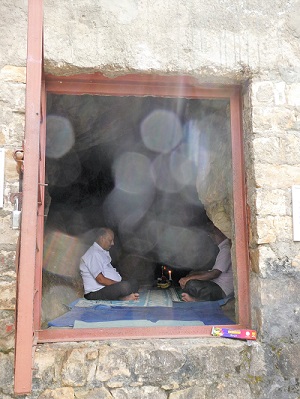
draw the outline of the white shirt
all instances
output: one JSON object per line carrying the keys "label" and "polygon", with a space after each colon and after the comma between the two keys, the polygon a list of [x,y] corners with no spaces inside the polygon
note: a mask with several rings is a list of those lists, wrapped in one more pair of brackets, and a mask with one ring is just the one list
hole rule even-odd
{"label": "white shirt", "polygon": [[94,242],[93,244],[82,257],[80,263],[80,271],[83,281],[85,294],[92,292],[97,291],[105,287],[100,284],[96,281],[96,277],[101,273],[105,277],[118,282],[122,280],[121,276],[117,271],[111,264],[111,258],[109,252],[103,249],[98,243]]}
{"label": "white shirt", "polygon": [[218,284],[222,289],[227,296],[233,294],[234,290],[233,279],[232,265],[231,256],[231,248],[229,239],[225,239],[225,240],[221,242],[218,246],[220,250],[217,256],[214,267],[213,266],[212,270],[218,269],[217,270],[221,271],[221,275],[212,281]]}

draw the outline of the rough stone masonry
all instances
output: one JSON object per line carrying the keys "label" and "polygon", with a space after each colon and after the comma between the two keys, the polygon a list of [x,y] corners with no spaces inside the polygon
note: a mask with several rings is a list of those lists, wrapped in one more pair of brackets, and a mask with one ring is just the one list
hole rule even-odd
{"label": "rough stone masonry", "polygon": [[[171,399],[196,398],[295,399],[300,397],[299,379],[300,371],[299,308],[300,242],[293,242],[291,187],[300,183],[300,4],[299,0],[259,2],[255,0],[225,1],[185,1],[103,0],[99,1],[85,0],[78,2],[44,0],[44,64],[46,72],[58,75],[100,72],[111,77],[132,73],[148,73],[162,75],[187,75],[195,77],[202,83],[242,84],[243,88],[243,114],[247,201],[249,208],[249,240],[252,325],[259,331],[259,340],[253,343],[198,338],[179,339],[125,340],[96,342],[43,344],[36,347],[32,393],[24,397],[32,399],[68,398],[165,398]],[[19,191],[19,178],[12,152],[21,146],[24,135],[27,5],[23,0],[5,1],[1,2],[0,104],[0,146],[5,149],[4,206],[1,210],[0,315],[0,392],[3,399],[13,399],[14,321],[16,276],[14,261],[18,232],[11,229],[11,194]]]}

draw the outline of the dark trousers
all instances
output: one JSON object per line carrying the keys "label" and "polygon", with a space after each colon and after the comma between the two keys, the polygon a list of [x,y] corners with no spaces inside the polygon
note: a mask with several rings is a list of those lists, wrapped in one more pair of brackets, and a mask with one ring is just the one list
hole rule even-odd
{"label": "dark trousers", "polygon": [[219,300],[225,297],[226,295],[219,285],[211,281],[195,280],[189,280],[186,285],[183,291],[198,301],[214,301]]}
{"label": "dark trousers", "polygon": [[122,281],[105,287],[97,291],[88,293],[83,296],[89,300],[118,300],[129,295],[133,293],[138,293],[139,285],[137,281],[133,279],[129,280],[122,280]]}

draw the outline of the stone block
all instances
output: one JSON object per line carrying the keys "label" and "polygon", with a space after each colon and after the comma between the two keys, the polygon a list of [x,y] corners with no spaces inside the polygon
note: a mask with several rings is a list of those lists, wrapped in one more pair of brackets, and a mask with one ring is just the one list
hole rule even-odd
{"label": "stone block", "polygon": [[273,164],[277,164],[284,160],[284,155],[285,155],[283,146],[281,144],[281,139],[278,137],[261,137],[256,136],[252,142],[253,150],[253,154],[255,162],[259,163],[263,169],[265,163]]}
{"label": "stone block", "polygon": [[262,379],[262,378],[266,376],[268,370],[268,366],[266,362],[265,355],[265,351],[264,349],[259,342],[252,342],[251,345],[251,352],[249,370],[249,374],[253,377],[257,377]]}
{"label": "stone block", "polygon": [[295,378],[299,378],[300,372],[300,361],[299,363],[300,355],[300,343],[291,343],[281,347],[278,354],[278,365],[281,372],[284,378],[289,378],[293,377]]}
{"label": "stone block", "polygon": [[282,107],[260,107],[254,106],[252,110],[253,131],[256,133],[267,132],[279,132],[285,130],[294,129],[296,121],[296,116],[295,111],[296,110]]}
{"label": "stone block", "polygon": [[179,399],[204,398],[211,398],[207,396],[207,390],[206,386],[198,385],[196,386],[183,389],[174,392],[170,392],[169,399]]}
{"label": "stone block", "polygon": [[18,242],[17,241],[20,231],[18,230],[12,230],[12,214],[10,211],[7,215],[7,212],[3,213],[0,210],[0,215],[2,216],[0,220],[0,245],[4,245],[5,244],[10,245],[14,245]]}
{"label": "stone block", "polygon": [[281,80],[282,79],[286,84],[290,84],[294,83],[299,82],[299,66],[297,65],[293,65],[293,66],[288,62],[283,62],[280,66],[279,64],[278,72]]}
{"label": "stone block", "polygon": [[0,333],[0,347],[2,351],[7,352],[12,349],[14,348],[15,326],[15,312],[13,311],[0,311],[0,320],[1,324]]}
{"label": "stone block", "polygon": [[257,243],[260,244],[274,243],[276,240],[277,236],[274,227],[274,222],[273,217],[267,217],[263,218],[257,218]]}
{"label": "stone block", "polygon": [[300,83],[294,83],[287,87],[287,101],[288,105],[295,106],[300,106]]}
{"label": "stone block", "polygon": [[269,264],[270,261],[273,260],[275,261],[277,258],[276,254],[273,251],[269,246],[261,245],[260,245],[255,249],[250,251],[251,257],[251,262],[252,260],[254,265],[255,264],[254,268],[256,273],[260,273],[262,277],[266,277],[268,272]]}
{"label": "stone block", "polygon": [[60,372],[64,359],[65,351],[53,350],[49,350],[49,348],[46,344],[43,348],[43,351],[39,350],[42,348],[38,347],[37,348],[34,355],[34,362],[33,383],[35,387],[47,386],[48,387],[58,380],[60,380]]}
{"label": "stone block", "polygon": [[[148,399],[154,399],[152,398],[161,399],[166,399],[168,398],[168,394],[160,388],[152,386],[144,386],[142,387],[138,387],[126,388],[116,389],[112,391],[114,399],[141,399],[139,398]],[[97,399],[99,398],[94,398]]]}
{"label": "stone block", "polygon": [[230,379],[222,379],[217,383],[208,387],[207,389],[206,398],[212,399],[227,398],[234,398],[253,399],[249,384],[247,382],[239,380],[238,382],[236,378]]}
{"label": "stone block", "polygon": [[[265,279],[261,281],[261,301],[262,305],[272,307],[277,306],[288,305],[288,304],[297,306],[297,298],[300,292],[300,288],[295,279],[291,277],[284,277],[284,270],[279,270],[275,275],[274,271],[273,278]],[[270,270],[270,275],[272,272]]]}
{"label": "stone block", "polygon": [[257,105],[261,103],[266,104],[270,104],[274,103],[274,87],[272,82],[267,82],[262,81],[258,82],[254,82],[251,86],[252,94],[252,104],[253,106]]}
{"label": "stone block", "polygon": [[112,379],[115,381],[122,381],[127,378],[130,378],[131,374],[131,364],[132,366],[131,359],[134,363],[134,359],[136,355],[135,350],[128,351],[126,348],[118,347],[111,348],[106,346],[101,348],[99,355],[98,363],[96,373],[96,380],[103,382],[108,381]]}
{"label": "stone block", "polygon": [[15,273],[13,272],[8,272],[6,273],[1,275],[0,282],[0,309],[5,310],[12,310],[15,308],[16,292],[16,288]]}
{"label": "stone block", "polygon": [[5,157],[5,177],[6,181],[13,181],[11,182],[19,181],[20,176],[17,171],[17,162],[14,160],[13,155],[13,150],[6,150]]}
{"label": "stone block", "polygon": [[5,34],[1,35],[0,43],[1,47],[0,62],[0,66],[7,65],[14,65],[18,66],[20,65],[24,66],[26,63],[26,53],[27,45],[26,47],[27,33],[27,6],[22,0],[17,0],[13,3],[7,2],[0,2],[0,14],[5,16],[2,22],[1,26]]}
{"label": "stone block", "polygon": [[263,188],[258,188],[256,192],[257,193],[256,200],[256,210],[257,214],[261,217],[269,215],[273,215],[274,216],[279,215],[283,216],[287,215],[289,211],[290,205],[287,198],[287,190],[273,189],[275,190],[266,190]]}
{"label": "stone block", "polygon": [[288,259],[288,260],[291,265],[293,257],[297,255],[299,248],[300,243],[299,242],[285,241],[279,241],[276,243],[276,247],[273,248],[276,253],[276,257],[279,259]]}
{"label": "stone block", "polygon": [[278,236],[278,241],[284,241],[289,242],[292,238],[292,217],[290,216],[279,216],[274,218],[274,226],[276,233]]}
{"label": "stone block", "polygon": [[[235,375],[238,368],[240,373],[243,373],[246,366],[242,354],[244,346],[242,342],[229,342],[224,339],[213,340],[207,347],[207,342],[199,343],[200,344],[195,343],[193,348],[192,348],[187,352],[185,366],[180,370],[183,375],[183,382],[186,382],[186,377],[190,383],[197,384],[198,381],[204,378],[210,383],[217,381],[221,376],[228,375]],[[217,360],[222,356],[222,361],[221,363]],[[226,364],[226,368],[224,368],[224,364]]]}
{"label": "stone block", "polygon": [[4,354],[3,352],[0,352],[0,386],[3,393],[12,393],[13,383],[14,368],[13,367],[14,356],[13,353]]}
{"label": "stone block", "polygon": [[273,243],[277,241],[289,241],[292,236],[292,218],[289,216],[268,216],[264,217],[257,217],[257,243],[262,244]]}
{"label": "stone block", "polygon": [[58,388],[51,390],[53,389],[47,389],[41,393],[38,397],[38,399],[74,399],[75,397],[73,388],[68,387],[64,387],[62,388]]}
{"label": "stone block", "polygon": [[14,251],[7,251],[3,249],[2,248],[0,255],[0,274],[2,274],[7,271],[9,271],[14,272],[16,268],[15,261],[15,256],[16,252]]}
{"label": "stone block", "polygon": [[299,165],[299,157],[298,159],[300,144],[300,139],[299,132],[295,131],[289,131],[285,136],[281,138],[282,147],[284,148],[284,163],[291,165],[295,165],[295,166]]}
{"label": "stone block", "polygon": [[278,105],[287,105],[286,92],[286,88],[287,86],[285,82],[267,81],[260,80],[262,81],[254,81],[251,87],[250,93],[251,99],[251,104],[254,106],[267,106],[268,104],[277,106]]}
{"label": "stone block", "polygon": [[25,115],[22,113],[14,112],[14,110],[7,106],[0,108],[0,142],[3,146],[7,146],[15,148],[22,148],[22,141],[24,137],[25,121]]}
{"label": "stone block", "polygon": [[255,171],[255,179],[256,187],[260,187],[278,189],[290,189],[291,185],[300,184],[300,164],[295,165],[279,164],[267,164],[257,163],[254,165]]}
{"label": "stone block", "polygon": [[271,304],[261,307],[261,325],[259,333],[260,339],[263,342],[268,343],[276,341],[277,342],[290,342],[297,341],[299,336],[298,326],[300,321],[300,316],[299,307],[294,304],[285,304],[284,302],[273,307]]}
{"label": "stone block", "polygon": [[5,102],[6,107],[15,112],[24,114],[25,112],[25,84],[19,83],[13,83],[5,81],[4,80],[1,84],[0,97],[1,101]]}
{"label": "stone block", "polygon": [[86,355],[85,351],[81,350],[73,349],[67,353],[67,357],[64,363],[62,368],[61,375],[63,385],[74,387],[81,387],[86,384],[87,376],[87,366],[85,363]]}
{"label": "stone block", "polygon": [[[106,388],[102,387],[103,388],[96,388],[89,390],[85,390],[84,392],[80,392],[76,391],[76,399],[110,399],[117,398],[117,396],[112,396],[108,390]],[[126,397],[124,396],[122,396],[122,399]]]}
{"label": "stone block", "polygon": [[273,278],[263,279],[259,279],[259,281],[256,303],[252,305],[257,308],[258,312],[255,316],[257,326],[259,330],[259,337],[262,342],[272,342],[272,340],[280,340],[285,343],[298,338],[298,327],[300,320],[300,309],[297,299],[300,293],[299,287],[296,279],[292,276],[286,275],[284,271],[273,273]]}
{"label": "stone block", "polygon": [[36,388],[47,387],[57,384],[63,385],[62,380],[66,382],[65,385],[81,388],[81,381],[85,381],[87,387],[99,385],[95,378],[95,372],[98,356],[98,348],[103,346],[97,342],[85,342],[80,344],[72,342],[72,343],[45,344],[37,346],[34,358],[34,373],[33,380]]}
{"label": "stone block", "polygon": [[154,349],[147,348],[149,349],[140,350],[135,360],[134,368],[134,372],[137,376],[139,381],[143,381],[145,383],[149,383],[157,385],[167,384],[173,381],[172,375],[179,373],[184,364],[184,358],[180,352],[172,348],[152,348]]}
{"label": "stone block", "polygon": [[26,84],[26,67],[23,67],[11,65],[5,65],[0,71],[0,81],[13,82],[22,83]]}

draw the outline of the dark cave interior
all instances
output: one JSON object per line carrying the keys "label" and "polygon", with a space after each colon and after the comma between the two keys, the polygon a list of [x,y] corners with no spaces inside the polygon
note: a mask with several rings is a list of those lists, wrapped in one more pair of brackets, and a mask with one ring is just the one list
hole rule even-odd
{"label": "dark cave interior", "polygon": [[160,273],[161,265],[166,265],[173,270],[173,278],[177,280],[191,270],[211,268],[218,250],[202,228],[208,221],[204,208],[197,195],[196,186],[197,175],[206,165],[210,138],[214,131],[210,128],[213,118],[227,118],[228,101],[222,100],[206,100],[181,98],[96,96],[86,95],[78,96],[47,94],[47,124],[46,177],[48,185],[48,214],[45,226],[45,232],[53,230],[75,237],[88,244],[93,243],[95,229],[104,226],[112,228],[116,235],[115,245],[111,250],[112,259],[116,264],[126,255],[141,257],[157,264],[156,273]]}

